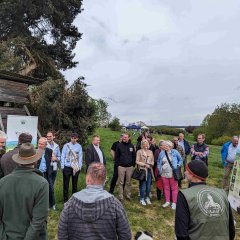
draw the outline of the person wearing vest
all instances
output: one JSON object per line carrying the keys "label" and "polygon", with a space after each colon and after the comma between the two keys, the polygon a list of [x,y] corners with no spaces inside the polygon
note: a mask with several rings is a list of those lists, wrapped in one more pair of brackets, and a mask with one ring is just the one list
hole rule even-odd
{"label": "person wearing vest", "polygon": [[49,210],[53,209],[55,205],[55,199],[54,188],[51,176],[52,174],[51,162],[52,157],[52,153],[53,153],[52,149],[47,148],[47,139],[44,137],[40,137],[38,141],[38,149],[42,152],[42,156],[39,159],[37,163],[37,169],[41,171],[43,175],[44,178],[48,181],[49,185]]}
{"label": "person wearing vest", "polygon": [[208,160],[209,150],[208,145],[207,145],[204,143],[205,139],[205,135],[203,134],[198,134],[197,139],[197,143],[192,145],[191,152],[192,157],[191,160],[201,160],[205,162],[208,167]]}
{"label": "person wearing vest", "polygon": [[180,191],[178,195],[175,219],[175,233],[178,240],[233,240],[235,236],[234,220],[229,202],[226,194],[224,190],[206,185],[206,180],[208,176],[208,168],[203,161],[192,161],[186,165],[186,179],[191,183],[191,187]]}

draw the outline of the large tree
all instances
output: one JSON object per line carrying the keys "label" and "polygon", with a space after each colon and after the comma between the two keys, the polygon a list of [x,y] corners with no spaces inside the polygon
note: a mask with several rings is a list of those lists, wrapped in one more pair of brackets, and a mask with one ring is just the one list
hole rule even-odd
{"label": "large tree", "polygon": [[87,85],[84,82],[82,77],[79,77],[71,86],[67,86],[67,82],[62,79],[56,80],[49,80],[40,85],[32,87],[29,92],[30,103],[29,107],[31,112],[39,117],[39,128],[41,133],[44,134],[50,129],[57,132],[58,143],[62,144],[69,140],[70,132],[77,132],[80,136],[80,141],[82,144],[86,144],[88,136],[93,133],[95,126],[96,126],[97,112],[95,101],[88,94],[86,90]]}
{"label": "large tree", "polygon": [[49,77],[54,77],[59,76],[59,70],[65,70],[73,67],[77,64],[73,59],[74,57],[73,50],[81,36],[76,26],[72,25],[76,16],[81,12],[82,0],[45,0],[41,1],[25,0],[1,0],[0,15],[0,45],[4,44],[8,46],[10,52],[17,56],[21,57],[21,65],[20,73],[24,75],[31,75],[44,78]]}

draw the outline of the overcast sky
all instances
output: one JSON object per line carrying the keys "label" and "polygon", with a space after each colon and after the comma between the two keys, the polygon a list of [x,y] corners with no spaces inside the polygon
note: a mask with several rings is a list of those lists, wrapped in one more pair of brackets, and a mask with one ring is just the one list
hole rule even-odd
{"label": "overcast sky", "polygon": [[124,124],[141,120],[150,125],[162,124],[177,125],[196,125],[201,123],[206,114],[211,113],[216,106],[224,102],[239,102],[240,88],[240,34],[239,30],[240,14],[240,1],[218,0],[108,0],[101,1],[96,0],[84,0],[84,10],[76,19],[75,24],[83,35],[75,50],[76,59],[79,63],[77,67],[64,73],[67,79],[71,83],[79,76],[84,76],[88,85],[89,95],[94,98],[101,98],[107,101],[109,105],[108,109],[111,114],[118,117]]}

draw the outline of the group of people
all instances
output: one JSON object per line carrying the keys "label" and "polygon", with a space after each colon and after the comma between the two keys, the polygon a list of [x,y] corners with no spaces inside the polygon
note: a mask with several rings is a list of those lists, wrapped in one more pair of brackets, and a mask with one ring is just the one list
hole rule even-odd
{"label": "group of people", "polygon": [[178,137],[174,137],[172,141],[160,141],[159,146],[156,145],[154,138],[146,134],[140,135],[135,148],[132,144],[128,134],[124,132],[120,137],[119,141],[112,143],[111,152],[114,162],[114,171],[109,192],[113,194],[118,179],[119,193],[119,199],[122,203],[124,201],[123,190],[124,188],[126,192],[126,199],[131,201],[131,194],[132,196],[131,188],[132,174],[135,166],[140,169],[145,170],[146,174],[145,180],[140,180],[139,182],[140,204],[144,206],[151,203],[151,187],[154,179],[156,179],[157,193],[157,198],[160,200],[163,193],[164,192],[166,202],[163,205],[164,208],[170,206],[170,199],[172,199],[172,209],[175,211],[178,192],[178,188],[181,187],[182,179],[175,180],[173,174],[175,170],[179,169],[185,171],[186,170],[187,156],[191,154],[191,160],[201,160],[207,164],[208,164],[208,157],[209,151],[208,147],[204,142],[205,138],[203,134],[199,134],[197,138],[197,143],[190,147],[189,142],[184,139],[184,134],[180,133]]}
{"label": "group of people", "polygon": [[[127,200],[132,201],[132,174],[135,167],[145,171],[145,178],[139,182],[139,188],[140,204],[144,206],[151,203],[151,187],[156,179],[157,195],[158,199],[161,199],[163,192],[165,197],[164,209],[169,206],[176,211],[175,230],[177,239],[211,239],[234,239],[235,233],[233,217],[225,191],[205,185],[208,174],[208,162],[209,148],[204,142],[205,138],[203,134],[198,134],[197,141],[191,148],[189,144],[184,138],[184,134],[180,133],[178,137],[174,137],[172,141],[163,141],[157,146],[153,138],[145,134],[139,137],[136,147],[132,144],[128,133],[121,134],[120,139],[111,146],[111,154],[114,160],[114,171],[109,191],[104,190],[106,179],[106,159],[103,151],[100,146],[100,136],[94,134],[91,144],[85,149],[86,177],[86,188],[77,193],[78,176],[83,165],[83,151],[81,146],[78,142],[78,133],[72,133],[70,142],[66,143],[61,150],[55,140],[54,132],[49,131],[45,137],[39,138],[37,150],[31,143],[32,135],[25,133],[19,134],[18,147],[4,154],[4,147],[7,135],[0,131],[0,234],[0,239],[47,239],[47,218],[49,209],[56,210],[54,187],[58,166],[62,169],[63,177],[63,194],[64,208],[61,214],[58,229],[58,239],[131,239],[131,232],[128,220],[124,208],[124,196]],[[222,158],[225,165],[224,183],[226,182],[236,158],[238,138],[233,137],[232,141],[225,144],[222,149]],[[180,171],[182,167],[184,171],[183,175],[189,183],[189,188],[181,189],[181,178],[176,179],[176,172]],[[72,190],[73,196],[68,200],[69,181],[72,177]],[[113,196],[114,188],[118,182],[118,199]],[[187,162],[187,156],[191,153],[191,161]],[[140,235],[152,239],[145,233],[140,233]],[[20,217],[13,218],[13,214]]]}

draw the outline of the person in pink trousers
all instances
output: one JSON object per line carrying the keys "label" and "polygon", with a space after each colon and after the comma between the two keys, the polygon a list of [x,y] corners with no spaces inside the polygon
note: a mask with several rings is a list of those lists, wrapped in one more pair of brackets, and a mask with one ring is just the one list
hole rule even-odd
{"label": "person in pink trousers", "polygon": [[[174,179],[173,174],[173,169],[177,170],[178,167],[182,166],[183,161],[178,151],[174,149],[172,149],[173,145],[173,143],[169,141],[164,141],[163,144],[163,149],[160,153],[159,155],[157,164],[159,173],[161,176],[163,183],[164,192],[166,201],[163,205],[164,208],[170,206],[170,196],[172,192],[172,204],[171,206],[174,211],[176,209],[176,205],[178,192],[178,181]],[[170,166],[169,162],[170,160],[171,164]]]}

